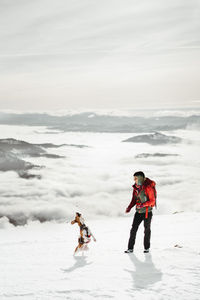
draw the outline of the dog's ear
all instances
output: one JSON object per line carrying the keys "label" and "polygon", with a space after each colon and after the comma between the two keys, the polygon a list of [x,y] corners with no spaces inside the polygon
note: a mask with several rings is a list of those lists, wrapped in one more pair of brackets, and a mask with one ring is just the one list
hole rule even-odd
{"label": "dog's ear", "polygon": [[81,224],[84,224],[84,218],[83,217],[79,217],[81,218],[79,219]]}

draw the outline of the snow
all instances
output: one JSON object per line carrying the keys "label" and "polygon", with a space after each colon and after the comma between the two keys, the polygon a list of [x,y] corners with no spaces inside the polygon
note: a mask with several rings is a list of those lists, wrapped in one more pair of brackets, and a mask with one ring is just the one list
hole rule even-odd
{"label": "snow", "polygon": [[124,251],[127,247],[128,238],[134,211],[127,216],[116,218],[104,218],[93,220],[85,220],[98,241],[89,243],[89,251],[72,256],[76,246],[79,233],[78,226],[70,224],[70,219],[65,223],[58,224],[51,222],[44,223],[32,222],[25,226],[14,227],[6,223],[6,217],[0,233],[1,237],[0,242],[0,299],[24,299],[28,300],[59,299],[110,299],[200,299],[200,213],[182,213],[163,215],[154,214],[152,224],[151,253],[143,254],[143,225],[141,224],[137,236],[134,254],[125,254]]}

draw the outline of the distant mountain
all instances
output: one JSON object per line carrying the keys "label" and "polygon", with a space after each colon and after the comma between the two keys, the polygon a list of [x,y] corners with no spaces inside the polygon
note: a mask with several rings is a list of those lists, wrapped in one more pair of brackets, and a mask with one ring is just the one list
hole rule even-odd
{"label": "distant mountain", "polygon": [[183,140],[182,139],[174,136],[169,136],[156,132],[152,134],[139,135],[134,137],[132,137],[121,142],[125,142],[142,143],[147,143],[153,145],[159,145],[171,143],[179,143]]}
{"label": "distant mountain", "polygon": [[75,147],[80,148],[89,147],[84,145],[69,144],[65,144],[57,145],[50,143],[33,144],[24,141],[20,141],[12,138],[8,138],[6,139],[0,139],[0,149],[7,151],[11,151],[15,153],[19,153],[21,155],[26,155],[34,157],[39,156],[43,156],[55,158],[61,158],[61,156],[49,154],[46,154],[46,150],[43,149],[46,148],[59,148],[65,146]]}
{"label": "distant mountain", "polygon": [[33,168],[34,166],[34,165],[21,159],[20,159],[14,154],[8,152],[8,153],[0,149],[0,170],[3,171],[7,171],[12,170],[16,171],[21,170],[28,170]]}
{"label": "distant mountain", "polygon": [[39,175],[35,175],[27,173],[31,169],[37,168],[41,168],[41,166],[33,165],[32,163],[28,162],[23,159],[25,157],[37,157],[58,158],[62,158],[63,156],[52,154],[46,153],[46,150],[43,149],[46,148],[60,147],[64,145],[44,144],[33,144],[23,141],[18,140],[11,138],[6,139],[0,139],[0,171],[13,171],[17,172],[20,177],[25,179],[36,178],[40,179],[42,177]]}
{"label": "distant mountain", "polygon": [[1,150],[10,152],[21,155],[32,156],[39,156],[46,153],[46,152],[43,148],[38,145],[36,145],[23,141],[18,140],[11,138],[7,138],[9,139],[0,139],[0,148]]}
{"label": "distant mountain", "polygon": [[31,163],[21,159],[16,156],[17,155],[10,152],[7,152],[3,150],[0,149],[0,171],[4,171],[2,172],[9,171],[13,171],[17,172],[20,177],[28,179],[29,178],[36,178],[40,179],[41,177],[38,175],[29,174],[28,171],[34,168],[40,168],[39,166],[31,164]]}
{"label": "distant mountain", "polygon": [[40,144],[34,144],[32,145],[39,146],[45,148],[57,148],[65,146],[70,147],[82,148],[86,148],[90,147],[86,145],[74,144],[65,144],[57,145],[50,143],[44,143]]}
{"label": "distant mountain", "polygon": [[151,154],[147,153],[142,153],[135,156],[136,159],[144,158],[155,157],[172,157],[179,156],[178,154],[174,154],[160,153],[155,153]]}
{"label": "distant mountain", "polygon": [[[15,125],[42,126],[47,126],[49,130],[47,132],[48,134],[50,130],[67,131],[79,131],[83,132],[87,131],[92,132],[146,132],[163,131],[179,129],[183,129],[188,126],[192,126],[194,125],[200,128],[200,116],[191,116],[187,117],[175,116],[145,117],[135,116],[125,116],[101,115],[94,113],[89,112],[79,113],[71,115],[59,116],[55,116],[47,114],[29,113],[18,114],[14,113],[4,113],[0,112],[0,124]],[[54,132],[56,135],[56,131]]]}

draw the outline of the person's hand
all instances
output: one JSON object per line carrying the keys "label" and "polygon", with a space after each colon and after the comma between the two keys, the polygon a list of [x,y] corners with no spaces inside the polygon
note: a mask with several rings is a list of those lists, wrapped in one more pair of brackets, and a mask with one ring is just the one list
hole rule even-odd
{"label": "person's hand", "polygon": [[140,209],[141,208],[149,206],[147,202],[143,203],[141,203],[138,205]]}
{"label": "person's hand", "polygon": [[137,207],[140,209],[146,206],[145,205],[144,203],[140,203],[136,205],[138,206]]}
{"label": "person's hand", "polygon": [[129,213],[130,211],[130,209],[128,208],[126,208],[125,213]]}

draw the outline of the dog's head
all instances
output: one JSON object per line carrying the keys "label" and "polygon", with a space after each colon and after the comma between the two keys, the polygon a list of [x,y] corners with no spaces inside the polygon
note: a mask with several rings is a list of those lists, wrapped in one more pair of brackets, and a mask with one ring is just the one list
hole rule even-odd
{"label": "dog's head", "polygon": [[76,213],[75,218],[72,222],[71,220],[71,224],[79,223],[78,224],[79,226],[83,224],[84,224],[84,219],[83,219],[81,214],[77,212]]}

